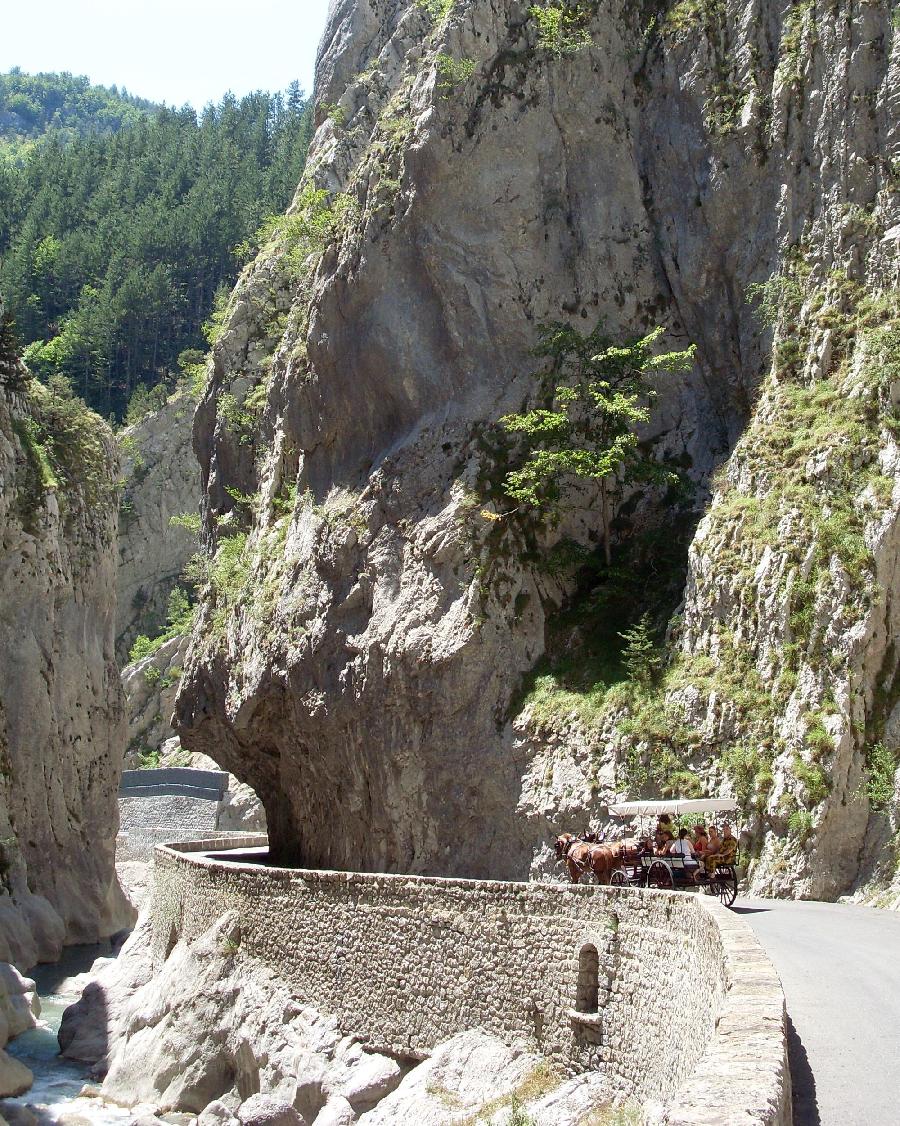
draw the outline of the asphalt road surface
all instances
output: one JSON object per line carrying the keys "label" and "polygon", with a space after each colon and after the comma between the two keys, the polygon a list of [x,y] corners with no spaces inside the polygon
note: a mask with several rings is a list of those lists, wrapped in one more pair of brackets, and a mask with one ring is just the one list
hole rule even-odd
{"label": "asphalt road surface", "polygon": [[900,1126],[900,913],[848,905],[739,898],[734,905],[756,934],[781,977],[787,1002],[795,1126]]}

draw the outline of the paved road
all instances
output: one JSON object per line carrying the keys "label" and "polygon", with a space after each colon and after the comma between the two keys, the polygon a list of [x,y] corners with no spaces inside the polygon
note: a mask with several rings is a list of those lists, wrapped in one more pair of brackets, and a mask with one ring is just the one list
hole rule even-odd
{"label": "paved road", "polygon": [[900,913],[853,906],[812,902],[788,902],[740,898],[735,905],[770,956],[782,979],[793,1032],[789,1027],[795,1126],[898,1126],[900,1122]]}

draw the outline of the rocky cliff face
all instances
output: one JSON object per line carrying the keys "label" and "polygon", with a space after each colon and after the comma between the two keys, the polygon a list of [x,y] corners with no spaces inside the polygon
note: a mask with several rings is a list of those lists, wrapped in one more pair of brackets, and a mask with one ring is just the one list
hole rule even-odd
{"label": "rocky cliff face", "polygon": [[172,517],[198,513],[200,497],[199,469],[191,447],[191,427],[195,403],[183,389],[171,397],[164,406],[123,431],[118,439],[123,461],[122,470],[125,483],[119,519],[117,587],[117,654],[121,665],[126,664],[130,647],[139,633],[154,638],[166,625],[167,600],[196,549],[196,536],[188,529],[171,523]]}
{"label": "rocky cliff face", "polygon": [[[892,877],[890,808],[896,800],[896,427],[898,360],[898,41],[889,3],[682,0],[674,4],[585,3],[553,30],[514,0],[344,2],[333,3],[318,65],[319,128],[295,206],[237,286],[194,427],[202,474],[209,581],[176,712],[183,744],[209,754],[261,793],[277,855],[311,864],[500,876],[521,875],[550,832],[599,813],[612,794],[724,788],[739,793],[752,835],[755,886],[783,893],[836,895],[874,867]],[[659,461],[680,469],[694,490],[686,507],[649,489],[626,496],[616,523],[620,552],[639,578],[634,604],[666,624],[663,671],[650,682],[590,675],[598,637],[611,631],[583,574],[547,566],[555,543],[596,544],[597,498],[581,494],[561,527],[535,531],[510,518],[500,485],[511,452],[495,420],[535,399],[537,325],[559,320],[624,341],[662,324],[670,347],[698,346],[693,371],[665,383],[642,441]],[[662,580],[655,544],[693,541],[684,561]]]}
{"label": "rocky cliff face", "polygon": [[0,358],[0,574],[4,594],[0,607],[0,840],[0,957],[26,968],[40,960],[55,960],[64,942],[89,942],[123,927],[131,917],[114,877],[113,854],[117,821],[116,798],[124,739],[122,694],[113,651],[117,458],[112,437],[99,419],[61,389],[47,389],[32,381],[11,352]]}

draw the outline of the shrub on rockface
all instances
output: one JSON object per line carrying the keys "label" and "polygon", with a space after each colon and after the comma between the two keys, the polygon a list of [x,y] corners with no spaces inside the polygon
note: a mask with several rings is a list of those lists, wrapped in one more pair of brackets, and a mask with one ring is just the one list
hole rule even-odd
{"label": "shrub on rockface", "polygon": [[90,520],[94,513],[104,511],[115,499],[117,488],[115,477],[116,458],[112,435],[105,423],[72,391],[71,384],[64,377],[54,377],[47,387],[33,379],[25,384],[26,415],[15,420],[13,424],[24,455],[23,476],[18,483],[19,515],[27,530],[34,531],[49,492],[56,493],[61,515],[68,525],[78,513]]}

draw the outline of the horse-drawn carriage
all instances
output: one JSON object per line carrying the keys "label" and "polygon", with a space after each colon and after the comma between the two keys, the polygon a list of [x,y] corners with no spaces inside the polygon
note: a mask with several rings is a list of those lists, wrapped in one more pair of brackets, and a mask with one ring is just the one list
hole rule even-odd
{"label": "horse-drawn carriage", "polygon": [[[682,855],[659,851],[652,846],[650,830],[645,823],[666,814],[669,818],[732,813],[738,809],[734,799],[708,798],[661,801],[643,801],[619,803],[609,806],[610,816],[621,823],[622,835],[618,839],[588,840],[565,834],[557,840],[557,857],[566,862],[572,882],[578,882],[584,874],[600,883],[666,890],[700,890],[717,895],[724,906],[731,907],[736,898],[738,884],[736,847],[731,855],[713,855],[708,865],[704,856],[698,861]],[[638,827],[631,835],[626,835],[629,820]]]}

